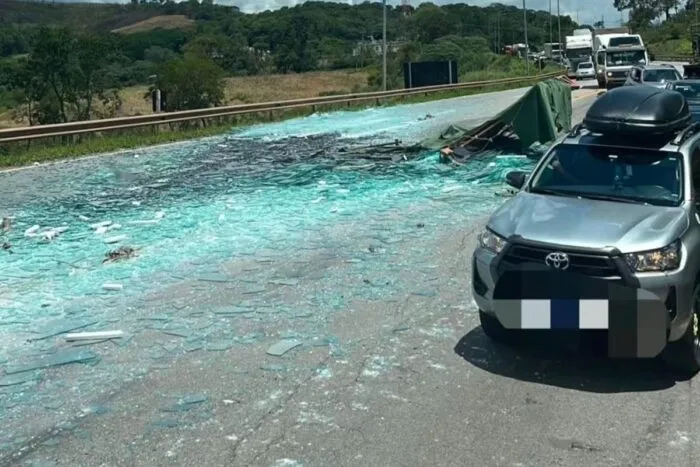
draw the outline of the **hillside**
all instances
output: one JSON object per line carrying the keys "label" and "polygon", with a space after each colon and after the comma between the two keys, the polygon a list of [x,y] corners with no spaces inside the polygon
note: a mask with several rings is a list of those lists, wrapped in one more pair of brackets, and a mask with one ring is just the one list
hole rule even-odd
{"label": "hillside", "polygon": [[95,31],[108,31],[136,23],[161,14],[158,9],[142,6],[135,8],[131,5],[79,3],[41,3],[16,0],[1,0],[0,5],[0,27],[24,27],[50,24],[78,29],[87,29]]}
{"label": "hillside", "polygon": [[[183,90],[197,90],[195,95],[175,101],[171,94],[169,105],[200,108],[224,102],[249,102],[273,95],[293,94],[279,76],[316,73],[302,92],[329,93],[378,89],[381,85],[381,62],[382,8],[379,2],[355,4],[310,1],[298,6],[248,15],[235,8],[206,1],[130,3],[122,4],[40,3],[15,0],[0,0],[0,111],[11,111],[11,118],[38,124],[117,115],[143,111],[143,96],[153,84]],[[524,41],[522,9],[497,3],[483,8],[460,3],[441,6],[425,3],[416,8],[389,7],[387,14],[387,37],[389,42],[387,87],[402,87],[402,62],[420,60],[456,60],[461,76],[506,77],[526,72],[524,61],[503,55],[503,45]],[[550,40],[550,26],[559,22],[545,11],[528,11],[528,41],[537,49]],[[342,70],[363,71],[345,82],[334,76],[325,86],[323,74]],[[562,34],[569,34],[576,26],[569,16],[561,17]],[[279,75],[255,86],[259,76]]]}
{"label": "hillside", "polygon": [[155,30],[191,29],[197,25],[195,21],[183,15],[162,15],[151,17],[145,20],[141,21],[118,28],[111,31],[112,33],[121,34],[132,34],[148,32]]}

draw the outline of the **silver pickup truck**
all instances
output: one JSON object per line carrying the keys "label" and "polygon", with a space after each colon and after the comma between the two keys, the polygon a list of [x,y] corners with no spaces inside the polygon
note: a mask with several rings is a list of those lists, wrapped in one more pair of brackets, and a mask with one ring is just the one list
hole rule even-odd
{"label": "silver pickup truck", "polygon": [[664,358],[675,369],[694,375],[700,368],[699,302],[700,294],[700,171],[700,125],[692,122],[686,99],[676,91],[637,86],[617,88],[603,95],[591,106],[582,124],[558,140],[529,173],[510,172],[506,182],[520,191],[494,212],[480,236],[472,260],[472,288],[484,334],[497,341],[509,342],[515,337],[532,329],[567,330],[604,333],[609,357]]}

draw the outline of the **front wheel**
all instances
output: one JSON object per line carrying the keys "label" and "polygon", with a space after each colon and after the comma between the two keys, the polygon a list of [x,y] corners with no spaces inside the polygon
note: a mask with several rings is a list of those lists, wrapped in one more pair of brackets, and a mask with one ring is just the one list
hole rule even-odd
{"label": "front wheel", "polygon": [[481,326],[484,334],[492,340],[500,343],[507,344],[515,343],[516,331],[506,328],[500,323],[496,317],[488,314],[481,310],[479,310],[479,317]]}
{"label": "front wheel", "polygon": [[691,319],[683,336],[677,341],[669,343],[664,352],[663,357],[668,367],[680,373],[684,376],[692,377],[700,371],[700,283],[695,286],[693,294],[692,311]]}

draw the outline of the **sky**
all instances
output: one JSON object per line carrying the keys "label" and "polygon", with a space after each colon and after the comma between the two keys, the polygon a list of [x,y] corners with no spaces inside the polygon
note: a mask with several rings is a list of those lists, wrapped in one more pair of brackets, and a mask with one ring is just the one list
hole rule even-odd
{"label": "sky", "polygon": [[[613,6],[613,0],[559,0],[560,13],[571,17],[580,24],[591,24],[604,18],[607,27],[615,27],[620,25],[621,14]],[[276,9],[286,6],[293,6],[304,2],[306,0],[215,0],[215,3],[234,5],[247,13],[254,13],[264,11],[268,9]],[[453,3],[465,3],[476,6],[486,6],[492,3],[500,3],[522,7],[522,0],[431,0],[436,4],[441,5]],[[526,5],[528,9],[549,11],[549,0],[526,0]],[[61,2],[81,1],[97,3],[127,3],[129,0],[57,0]],[[361,3],[366,0],[328,0],[346,4]],[[416,7],[425,0],[410,0],[410,4]],[[553,13],[556,14],[557,0],[551,0]],[[401,0],[388,0],[388,4],[395,5],[401,4]]]}

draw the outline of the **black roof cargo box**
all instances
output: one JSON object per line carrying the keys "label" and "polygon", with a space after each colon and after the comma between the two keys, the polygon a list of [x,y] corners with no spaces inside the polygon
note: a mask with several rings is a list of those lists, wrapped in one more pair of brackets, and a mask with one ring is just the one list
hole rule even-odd
{"label": "black roof cargo box", "polygon": [[693,121],[687,102],[682,94],[676,91],[661,89],[650,86],[624,86],[607,92],[600,97],[592,104],[583,120],[583,125],[591,131],[605,135],[655,136],[673,133],[686,127]]}

